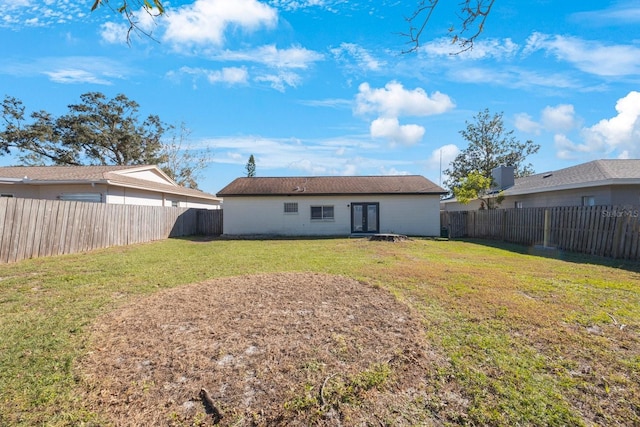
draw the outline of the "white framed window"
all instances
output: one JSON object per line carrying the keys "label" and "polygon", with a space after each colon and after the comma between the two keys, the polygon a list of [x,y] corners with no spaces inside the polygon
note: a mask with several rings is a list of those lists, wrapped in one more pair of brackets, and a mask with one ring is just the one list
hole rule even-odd
{"label": "white framed window", "polygon": [[324,206],[311,206],[311,221],[325,221],[334,219],[334,206],[330,205]]}
{"label": "white framed window", "polygon": [[582,206],[595,206],[595,197],[593,196],[583,196],[582,199]]}
{"label": "white framed window", "polygon": [[173,200],[171,202],[171,207],[179,207],[179,201]]}
{"label": "white framed window", "polygon": [[298,203],[296,202],[285,202],[283,208],[284,215],[285,214],[298,214]]}
{"label": "white framed window", "polygon": [[523,208],[523,204],[522,201],[516,201],[514,207],[517,209],[521,209]]}

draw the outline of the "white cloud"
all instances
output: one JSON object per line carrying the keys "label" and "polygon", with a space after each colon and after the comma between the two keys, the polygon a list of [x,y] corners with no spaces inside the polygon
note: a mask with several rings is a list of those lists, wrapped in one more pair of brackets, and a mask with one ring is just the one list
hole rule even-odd
{"label": "white cloud", "polygon": [[336,60],[345,63],[349,63],[349,59],[352,58],[356,61],[353,67],[360,71],[365,70],[377,71],[387,64],[386,62],[375,58],[368,50],[354,43],[341,43],[339,47],[330,50]]}
{"label": "white cloud", "polygon": [[67,84],[87,83],[105,85],[111,85],[112,83],[108,80],[100,77],[94,73],[86,70],[71,68],[63,68],[52,71],[45,71],[44,74],[48,76],[53,82]]}
{"label": "white cloud", "polygon": [[106,22],[100,26],[100,35],[103,41],[112,44],[127,44],[127,33],[129,29],[128,25],[110,22]]}
{"label": "white cloud", "polygon": [[515,128],[523,132],[535,134],[540,134],[541,127],[540,123],[534,121],[532,117],[528,114],[524,113],[520,113],[515,115]]}
{"label": "white cloud", "polygon": [[0,0],[0,28],[4,27],[7,28],[22,26],[33,27],[45,27],[57,24],[61,24],[73,21],[78,21],[84,18],[90,6],[83,2],[74,2],[66,0],[48,0],[42,1],[20,0],[13,1],[9,0]]}
{"label": "white cloud", "polygon": [[270,3],[275,6],[289,11],[294,11],[299,9],[303,9],[311,7],[325,7],[327,2],[328,1],[322,0],[271,0]]}
{"label": "white cloud", "polygon": [[640,23],[640,8],[635,1],[631,1],[618,3],[604,9],[575,13],[569,17],[577,21],[587,22],[595,26],[603,26],[633,24]]}
{"label": "white cloud", "polygon": [[370,133],[373,138],[387,138],[392,144],[411,145],[418,143],[424,135],[425,131],[424,127],[414,124],[400,125],[398,119],[396,118],[381,117],[373,120],[370,126]]}
{"label": "white cloud", "polygon": [[548,73],[536,72],[518,67],[503,67],[499,69],[486,67],[474,67],[467,66],[455,68],[450,71],[451,79],[457,82],[498,85],[513,88],[539,88],[537,87],[556,89],[579,89],[584,90],[581,83],[561,73]]}
{"label": "white cloud", "polygon": [[302,79],[298,74],[291,72],[283,72],[285,71],[274,74],[267,74],[261,75],[256,77],[255,80],[259,82],[265,82],[269,83],[272,88],[281,92],[285,91],[287,87],[291,87],[295,88],[300,84]]}
{"label": "white cloud", "polygon": [[575,113],[573,105],[567,104],[560,104],[554,107],[548,106],[543,109],[541,117],[541,123],[544,128],[551,131],[560,132],[567,132],[572,130],[577,126]]}
{"label": "white cloud", "polygon": [[557,59],[571,63],[581,71],[600,76],[623,76],[640,74],[640,47],[629,45],[608,45],[598,42],[584,40],[576,37],[554,36],[539,33],[535,33],[528,38],[525,53],[529,53],[541,50],[554,55]]}
{"label": "white cloud", "polygon": [[223,82],[229,84],[243,84],[247,83],[248,77],[248,73],[245,67],[224,67],[221,71],[217,71],[213,72],[208,75],[208,80],[213,83],[216,82]]}
{"label": "white cloud", "polygon": [[87,83],[103,85],[111,85],[114,79],[122,79],[131,74],[131,70],[119,63],[108,58],[95,56],[69,56],[65,57],[42,57],[35,61],[27,63],[12,62],[0,65],[0,73],[22,77],[46,75],[52,81],[65,84],[82,83]]}
{"label": "white cloud", "polygon": [[435,56],[443,56],[455,60],[503,59],[512,57],[516,55],[520,49],[518,44],[514,43],[510,38],[504,39],[484,39],[476,41],[473,48],[460,53],[458,45],[452,44],[450,38],[440,38],[427,43],[420,47],[419,52]]}
{"label": "white cloud", "polygon": [[254,31],[261,27],[271,28],[278,22],[277,11],[273,8],[256,0],[196,0],[195,2],[167,12],[166,16],[167,26],[163,39],[168,42],[177,46],[186,45],[207,45],[222,46],[225,40],[224,33],[230,28],[238,28],[248,31]]}
{"label": "white cloud", "polygon": [[577,144],[570,140],[566,135],[560,134],[555,134],[554,137],[554,141],[557,152],[557,157],[561,159],[568,160],[575,160],[579,158],[582,154],[588,153],[593,150],[585,144]]}
{"label": "white cloud", "polygon": [[414,124],[400,125],[398,117],[402,115],[421,116],[440,114],[452,109],[455,105],[448,96],[439,92],[435,92],[430,96],[421,88],[406,90],[399,82],[391,81],[382,88],[374,89],[367,83],[362,83],[359,87],[359,92],[356,96],[355,113],[363,115],[371,113],[379,116],[370,123],[370,135],[374,138],[387,138],[392,144],[409,145],[417,144],[425,134],[424,127]]}
{"label": "white cloud", "polygon": [[254,49],[242,51],[224,51],[213,56],[212,59],[224,61],[246,61],[260,63],[275,68],[307,69],[310,64],[324,59],[322,54],[297,46],[284,49],[279,49],[274,45],[266,45]]}
{"label": "white cloud", "polygon": [[602,146],[606,147],[607,151],[620,150],[626,150],[634,156],[640,157],[640,92],[633,91],[617,101],[615,108],[618,114],[614,117],[610,119],[604,119],[589,128],[584,129],[583,135],[588,144],[597,147]]}
{"label": "white cloud", "polygon": [[372,89],[368,83],[362,83],[359,87],[359,92],[356,97],[356,113],[361,114],[374,113],[384,117],[397,117],[401,115],[422,116],[440,114],[450,110],[456,106],[448,96],[437,91],[430,96],[421,88],[417,88],[413,90],[406,90],[400,83],[393,81],[386,84],[384,88]]}
{"label": "white cloud", "polygon": [[556,106],[547,106],[541,112],[540,120],[537,123],[529,114],[523,113],[515,114],[515,125],[518,130],[529,133],[538,134],[544,131],[564,133],[569,132],[575,129],[579,126],[579,120],[576,116],[573,105],[569,104],[560,104]]}
{"label": "white cloud", "polygon": [[590,157],[615,156],[622,158],[632,157],[636,158],[640,157],[640,108],[640,92],[633,91],[617,101],[615,108],[618,114],[612,118],[601,120],[593,126],[582,128],[580,135],[582,142],[576,143],[563,134],[555,134],[555,143],[559,157],[572,159],[584,156]]}
{"label": "white cloud", "polygon": [[[282,169],[290,170],[297,174],[301,173],[319,175],[356,175],[362,169],[377,170],[382,166],[395,164],[396,161],[362,157],[362,153],[372,153],[379,147],[362,139],[354,138],[344,138],[321,140],[309,140],[301,141],[295,138],[278,139],[249,136],[245,137],[225,137],[203,140],[200,145],[214,147],[218,154],[212,159],[212,163],[230,164],[244,166],[251,153],[259,160],[259,174],[269,175],[271,170]],[[336,149],[340,150],[341,156],[336,156]]]}
{"label": "white cloud", "polygon": [[[212,70],[200,68],[182,67],[179,71],[180,74],[184,74],[191,75],[196,77],[200,76],[204,76],[208,82],[213,84],[218,83],[225,83],[230,85],[241,84],[246,84],[249,76],[248,71],[243,67],[226,67],[219,70]],[[175,73],[169,73],[170,76]]]}

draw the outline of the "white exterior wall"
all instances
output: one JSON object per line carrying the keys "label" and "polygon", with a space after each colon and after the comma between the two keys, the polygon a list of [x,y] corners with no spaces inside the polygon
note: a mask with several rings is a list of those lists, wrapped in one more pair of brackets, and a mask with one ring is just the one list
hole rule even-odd
{"label": "white exterior wall", "polygon": [[107,203],[116,204],[136,205],[157,206],[162,206],[171,207],[174,201],[178,203],[178,207],[205,209],[220,209],[220,205],[214,201],[209,201],[205,199],[197,199],[182,195],[169,194],[119,187],[110,187],[107,199]]}
{"label": "white exterior wall", "polygon": [[440,195],[407,195],[405,196],[388,196],[380,197],[380,233],[391,233],[408,235],[413,236],[440,236],[440,223],[439,208]]}
{"label": "white exterior wall", "polygon": [[136,205],[151,206],[164,206],[163,194],[159,193],[155,193],[147,191],[120,187],[110,187],[109,192],[105,203],[112,204]]}
{"label": "white exterior wall", "polygon": [[[405,195],[385,196],[306,196],[226,197],[223,206],[224,210],[223,235],[275,235],[298,236],[340,236],[351,235],[351,203],[379,203],[379,233],[393,233],[417,236],[436,236],[440,234],[439,211],[439,195],[425,195],[421,196]],[[334,206],[334,220],[311,221],[311,206]],[[298,214],[284,214],[284,203],[298,202]]]}
{"label": "white exterior wall", "polygon": [[102,195],[102,202],[110,204],[143,205],[148,206],[172,206],[172,201],[178,201],[179,207],[205,209],[220,209],[220,204],[214,200],[198,199],[182,195],[165,194],[157,192],[120,187],[110,186],[103,184],[98,184],[54,185],[33,185],[11,184],[0,184],[0,194],[9,194],[17,198],[26,198],[52,200],[59,200],[61,195],[67,193],[96,193]]}
{"label": "white exterior wall", "polygon": [[0,193],[5,194],[13,194],[14,197],[21,198],[27,198],[51,200],[58,200],[63,193],[96,193],[104,195],[106,191],[106,186],[102,184],[90,185],[92,184],[70,185],[34,185],[12,184],[0,184]]}

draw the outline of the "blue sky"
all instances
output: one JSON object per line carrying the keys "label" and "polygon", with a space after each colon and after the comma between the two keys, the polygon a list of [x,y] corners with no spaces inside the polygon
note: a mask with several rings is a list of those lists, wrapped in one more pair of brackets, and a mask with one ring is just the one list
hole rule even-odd
{"label": "blue sky", "polygon": [[[255,155],[257,176],[421,174],[439,184],[440,173],[467,143],[459,133],[478,111],[503,112],[505,125],[521,140],[532,140],[542,146],[539,153],[529,159],[538,173],[601,158],[640,158],[640,3],[636,1],[497,0],[474,49],[457,55],[447,36],[450,25],[460,26],[455,13],[458,0],[441,0],[417,53],[403,54],[408,41],[399,34],[408,30],[405,20],[419,1],[270,0],[205,0],[165,2],[166,15],[153,21],[139,12],[139,25],[151,33],[154,39],[133,34],[127,45],[125,20],[105,6],[90,13],[91,2],[67,0],[0,0],[0,95],[20,98],[29,112],[43,109],[56,115],[66,113],[68,104],[78,103],[81,94],[95,90],[111,97],[121,93],[140,104],[140,115],[157,114],[165,122],[190,128],[189,146],[196,150],[208,149],[212,159],[199,182],[202,190],[215,193],[236,177],[243,176],[249,155]],[[3,156],[0,165],[16,164],[12,156]]]}

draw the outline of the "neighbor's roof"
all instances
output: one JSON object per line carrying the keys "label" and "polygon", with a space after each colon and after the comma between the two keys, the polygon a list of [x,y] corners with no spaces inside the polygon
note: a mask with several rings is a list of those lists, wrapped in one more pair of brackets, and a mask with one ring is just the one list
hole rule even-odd
{"label": "neighbor's roof", "polygon": [[516,179],[513,187],[504,191],[505,196],[571,189],[609,185],[640,184],[640,159],[608,159],[604,160],[597,160],[558,170],[533,175]]}
{"label": "neighbor's roof", "polygon": [[[179,186],[155,165],[134,165],[130,166],[32,166],[0,167],[0,183],[10,183],[20,185],[49,185],[72,184],[107,184],[120,187],[142,189],[203,199],[214,200],[220,200],[216,196],[196,190]],[[150,171],[157,175],[164,183],[138,178],[131,173]]]}
{"label": "neighbor's roof", "polygon": [[240,178],[236,179],[216,194],[221,197],[244,196],[307,195],[385,194],[443,194],[447,192],[423,176],[413,175],[403,175],[401,176],[334,176],[312,177],[262,177]]}

